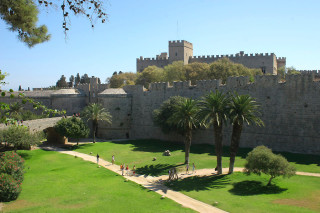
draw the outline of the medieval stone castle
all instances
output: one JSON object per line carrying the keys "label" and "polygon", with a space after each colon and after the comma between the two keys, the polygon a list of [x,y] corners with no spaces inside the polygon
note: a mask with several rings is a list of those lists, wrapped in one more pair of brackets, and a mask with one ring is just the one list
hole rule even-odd
{"label": "medieval stone castle", "polygon": [[168,65],[175,61],[183,61],[184,64],[195,63],[193,62],[207,63],[211,63],[225,57],[229,58],[232,62],[242,64],[249,68],[256,68],[261,69],[262,73],[267,74],[277,74],[277,69],[286,66],[286,57],[278,57],[278,59],[274,53],[268,54],[270,53],[262,53],[258,54],[258,53],[247,55],[242,51],[234,55],[219,55],[198,56],[193,56],[193,44],[187,41],[183,40],[179,41],[169,41],[169,57],[166,52],[156,56],[156,58],[144,58],[141,56],[137,60],[136,67],[137,65],[137,72],[142,72],[146,68],[153,65],[159,67],[163,67]]}
{"label": "medieval stone castle", "polygon": [[[25,95],[34,99],[53,109],[66,110],[69,115],[80,112],[90,103],[101,103],[112,115],[113,124],[99,123],[98,136],[107,139],[156,139],[176,141],[182,141],[182,136],[173,134],[169,135],[163,134],[159,128],[154,125],[152,118],[153,110],[158,108],[169,97],[178,95],[198,99],[211,91],[219,90],[223,92],[231,91],[240,94],[248,94],[255,98],[257,102],[261,104],[262,119],[266,127],[245,126],[242,133],[240,147],[254,147],[262,144],[278,151],[320,154],[320,80],[320,71],[306,71],[298,75],[287,75],[285,81],[281,81],[277,75],[265,75],[255,76],[255,81],[251,84],[248,77],[229,77],[224,85],[218,80],[197,81],[193,86],[190,81],[169,83],[152,83],[147,91],[142,85],[132,85],[117,89],[109,89],[107,84],[98,84],[98,78],[91,78],[89,84],[81,84],[72,89],[25,91]],[[169,59],[148,60],[138,59],[136,67],[146,66],[148,61],[150,65],[154,62],[163,60],[163,65],[182,58],[186,64],[195,59],[201,61],[215,60],[222,57],[208,57],[192,58],[192,48],[187,48],[183,45],[192,47],[191,43],[183,42],[169,42],[173,47],[178,46],[169,50]],[[277,59],[274,54],[249,56],[241,54],[234,56],[227,56],[232,60],[238,60],[251,67],[265,65],[267,73],[274,73],[281,63],[285,65],[285,58]],[[197,144],[205,143],[213,145],[213,129],[203,129],[195,132],[192,143]],[[230,144],[231,126],[227,126],[224,130],[225,146]],[[10,103],[22,100],[1,96],[0,101]],[[255,62],[249,62],[248,58],[255,58]]]}

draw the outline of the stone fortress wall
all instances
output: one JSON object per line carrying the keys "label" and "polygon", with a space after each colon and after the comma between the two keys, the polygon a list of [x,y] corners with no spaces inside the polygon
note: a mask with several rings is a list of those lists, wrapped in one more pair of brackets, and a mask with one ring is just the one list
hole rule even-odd
{"label": "stone fortress wall", "polygon": [[[320,90],[320,81],[314,81],[315,73],[298,75],[288,75],[285,82],[281,82],[277,75],[272,75],[256,76],[255,83],[249,83],[248,77],[232,77],[228,78],[226,84],[222,85],[220,80],[198,81],[196,85],[191,85],[190,82],[174,82],[172,86],[167,83],[152,83],[150,89],[146,91],[142,86],[127,86],[123,89],[131,96],[132,106],[129,132],[130,138],[139,139],[144,138],[146,139],[151,138],[167,140],[182,140],[181,136],[175,135],[165,135],[153,124],[152,117],[153,110],[159,108],[162,102],[173,96],[178,95],[197,99],[211,91],[219,90],[225,92],[229,91],[241,94],[248,94],[255,98],[261,104],[262,118],[266,127],[245,126],[241,138],[241,147],[254,147],[260,145],[265,145],[277,151],[320,154]],[[193,144],[199,144],[204,143],[213,144],[213,129],[197,131],[193,138]],[[231,127],[229,124],[224,130],[224,145],[230,145]],[[99,97],[101,101],[106,99],[103,97]],[[106,132],[105,135],[112,134]],[[315,74],[319,75],[320,71]]]}
{"label": "stone fortress wall", "polygon": [[[250,83],[248,77],[229,77],[224,85],[218,80],[198,81],[195,86],[188,82],[174,82],[172,86],[168,83],[153,83],[148,91],[142,85],[126,86],[122,89],[105,89],[107,85],[101,85],[93,78],[90,84],[79,85],[76,89],[70,89],[38,91],[25,91],[26,96],[34,98],[50,108],[65,109],[68,115],[79,112],[89,103],[98,102],[108,109],[113,117],[113,124],[100,123],[97,136],[109,139],[115,138],[144,139],[150,138],[177,141],[181,141],[182,137],[174,134],[168,135],[163,134],[160,129],[153,124],[152,117],[153,110],[159,108],[162,102],[173,96],[178,95],[197,99],[211,91],[220,90],[224,92],[230,91],[242,94],[248,94],[255,98],[261,105],[262,119],[265,123],[265,127],[245,126],[241,138],[241,147],[254,147],[258,145],[266,145],[274,150],[303,153],[320,154],[320,80],[320,71],[303,71],[301,75],[286,75],[286,82],[280,82],[278,75],[269,75],[255,76],[255,83]],[[213,129],[195,131],[193,139],[194,144],[208,143],[213,145]],[[224,145],[230,145],[231,125],[224,128]],[[18,100],[1,96],[0,101],[10,103]]]}
{"label": "stone fortress wall", "polygon": [[182,61],[186,64],[197,62],[204,63],[211,63],[216,61],[224,57],[228,58],[235,63],[239,63],[249,68],[256,68],[261,69],[262,72],[266,74],[277,74],[277,69],[286,65],[286,57],[278,57],[273,53],[265,53],[246,54],[242,51],[234,55],[221,55],[193,56],[193,44],[187,41],[183,40],[176,41],[169,41],[169,58],[165,52],[155,58],[144,58],[141,56],[137,60],[137,72],[141,72],[149,66],[156,66],[161,68],[175,61]]}

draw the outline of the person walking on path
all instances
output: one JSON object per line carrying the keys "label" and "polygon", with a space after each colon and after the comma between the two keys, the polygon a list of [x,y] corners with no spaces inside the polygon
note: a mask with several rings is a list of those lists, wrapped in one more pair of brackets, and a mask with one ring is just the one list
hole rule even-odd
{"label": "person walking on path", "polygon": [[126,175],[129,176],[129,166],[127,164],[126,169]]}
{"label": "person walking on path", "polygon": [[99,164],[99,155],[97,153],[97,164]]}
{"label": "person walking on path", "polygon": [[122,176],[124,176],[124,164],[121,164],[120,168],[122,173]]}
{"label": "person walking on path", "polygon": [[135,170],[136,168],[134,164],[133,168],[132,172],[133,170],[133,176],[135,176]]}
{"label": "person walking on path", "polygon": [[186,166],[186,174],[189,174],[189,163],[187,163]]}
{"label": "person walking on path", "polygon": [[193,165],[192,172],[195,173],[195,167],[196,169],[194,162]]}
{"label": "person walking on path", "polygon": [[114,165],[115,160],[115,156],[113,154],[112,156],[112,165]]}

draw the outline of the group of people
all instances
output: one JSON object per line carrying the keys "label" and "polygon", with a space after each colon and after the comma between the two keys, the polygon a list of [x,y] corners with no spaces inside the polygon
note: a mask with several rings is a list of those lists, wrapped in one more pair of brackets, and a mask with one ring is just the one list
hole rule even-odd
{"label": "group of people", "polygon": [[[123,170],[126,170],[126,174],[127,175],[129,176],[130,174],[129,165],[125,166],[125,164],[121,164],[120,167],[121,173],[122,171],[122,176],[124,176],[125,174],[124,175],[125,171]],[[132,175],[135,175],[135,172],[136,168],[134,164],[132,171],[131,169],[132,173]],[[112,155],[112,165],[114,165],[115,161],[115,157],[116,156]],[[97,164],[99,164],[99,158],[100,158],[99,154],[97,154]]]}
{"label": "group of people", "polygon": [[[120,167],[121,173],[122,171],[122,176],[124,176],[124,170],[126,170],[126,175],[128,176],[132,174],[130,174],[129,165],[124,166],[126,165],[125,164],[121,164]],[[136,168],[134,164],[132,171],[131,169],[132,173],[133,177],[135,174],[135,172]]]}
{"label": "group of people", "polygon": [[80,113],[73,113],[73,117],[80,117]]}
{"label": "group of people", "polygon": [[[186,165],[186,174],[189,174],[189,167],[190,167],[188,162]],[[196,163],[193,163],[192,168],[192,174],[195,173],[195,167],[196,169],[195,164]]]}
{"label": "group of people", "polygon": [[[169,176],[169,180],[178,179],[178,175],[177,171],[175,167],[174,167],[170,169],[169,170],[168,172]],[[128,177],[130,174],[129,165],[121,164],[120,167],[120,169],[123,177],[125,174],[125,170]],[[192,166],[192,174],[197,172],[195,170],[196,168],[195,163],[193,163]],[[134,165],[131,171],[132,171],[132,175],[135,175],[136,168],[135,165]],[[189,174],[189,163],[187,163],[186,166],[186,174]],[[114,165],[115,161],[115,157],[116,156],[112,155],[112,165]],[[99,154],[97,154],[97,164],[99,164]]]}

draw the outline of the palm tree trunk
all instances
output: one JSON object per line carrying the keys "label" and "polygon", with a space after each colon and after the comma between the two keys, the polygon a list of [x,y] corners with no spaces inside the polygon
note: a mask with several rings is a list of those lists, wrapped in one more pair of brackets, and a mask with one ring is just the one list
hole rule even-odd
{"label": "palm tree trunk", "polygon": [[187,130],[185,138],[185,164],[188,164],[189,162],[189,156],[191,144],[192,136],[192,130]]}
{"label": "palm tree trunk", "polygon": [[230,152],[230,157],[229,170],[229,174],[233,173],[234,167],[235,158],[239,147],[240,140],[243,124],[238,124],[237,120],[233,125],[233,130],[231,139]]}
{"label": "palm tree trunk", "polygon": [[215,145],[215,150],[217,158],[217,170],[218,174],[222,174],[222,138],[223,140],[222,131],[222,121],[219,126],[218,124],[219,123],[215,121],[213,125],[214,125],[214,129]]}
{"label": "palm tree trunk", "polygon": [[96,131],[97,125],[96,121],[93,121],[93,143],[97,142],[95,141]]}

